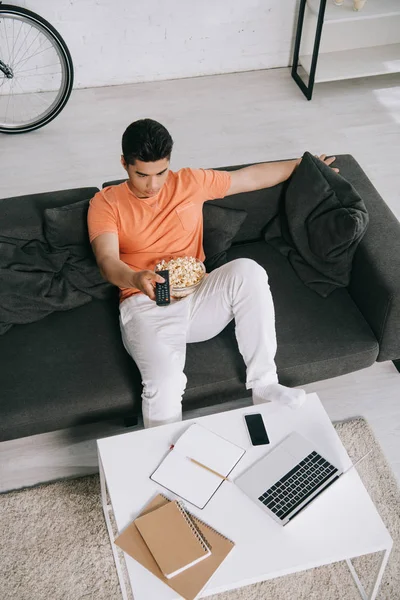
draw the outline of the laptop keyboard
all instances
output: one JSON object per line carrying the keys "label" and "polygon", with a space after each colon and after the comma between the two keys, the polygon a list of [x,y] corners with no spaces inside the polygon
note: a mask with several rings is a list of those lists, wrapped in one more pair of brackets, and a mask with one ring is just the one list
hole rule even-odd
{"label": "laptop keyboard", "polygon": [[336,468],[317,453],[313,451],[289,472],[261,495],[258,499],[281,520],[285,519],[294,509],[310,496],[326,481],[337,472]]}

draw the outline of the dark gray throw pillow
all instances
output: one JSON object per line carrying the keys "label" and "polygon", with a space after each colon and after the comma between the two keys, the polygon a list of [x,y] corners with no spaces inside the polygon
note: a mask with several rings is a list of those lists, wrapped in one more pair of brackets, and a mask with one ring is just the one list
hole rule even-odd
{"label": "dark gray throw pillow", "polygon": [[206,257],[205,264],[208,273],[222,265],[227,263],[227,251],[230,247],[233,239],[236,235],[247,216],[247,212],[243,210],[224,208],[211,203],[210,201],[203,204],[203,246]]}
{"label": "dark gray throw pillow", "polygon": [[365,232],[368,224],[368,214],[364,203],[354,187],[339,174],[313,155],[306,151],[300,164],[289,181],[281,202],[279,213],[267,226],[264,239],[287,257],[299,277],[305,284],[323,297],[327,297],[335,288],[347,286],[350,281],[352,262],[355,251]]}
{"label": "dark gray throw pillow", "polygon": [[75,203],[55,208],[49,208],[44,211],[44,226],[45,236],[50,246],[57,248],[61,248],[73,246],[83,246],[90,247],[87,223],[87,216],[89,204],[89,198]]}

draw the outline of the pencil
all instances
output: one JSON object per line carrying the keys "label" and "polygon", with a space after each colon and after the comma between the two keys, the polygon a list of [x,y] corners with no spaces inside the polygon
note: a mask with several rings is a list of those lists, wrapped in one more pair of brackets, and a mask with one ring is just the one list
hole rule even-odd
{"label": "pencil", "polygon": [[210,468],[198,461],[193,458],[189,457],[188,457],[190,461],[194,463],[219,477],[224,480],[229,481],[229,479],[225,476]]}

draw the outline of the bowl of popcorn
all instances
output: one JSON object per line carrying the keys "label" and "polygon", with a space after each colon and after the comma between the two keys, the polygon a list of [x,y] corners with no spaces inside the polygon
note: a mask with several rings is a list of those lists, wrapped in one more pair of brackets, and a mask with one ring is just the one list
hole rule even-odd
{"label": "bowl of popcorn", "polygon": [[193,257],[180,257],[168,260],[161,260],[156,266],[156,270],[169,270],[170,291],[170,295],[175,298],[182,298],[192,294],[204,278],[206,273],[205,265],[199,260]]}

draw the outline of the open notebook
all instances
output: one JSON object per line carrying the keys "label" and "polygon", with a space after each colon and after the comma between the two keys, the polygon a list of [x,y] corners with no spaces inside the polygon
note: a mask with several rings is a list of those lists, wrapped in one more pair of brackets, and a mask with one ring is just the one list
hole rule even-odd
{"label": "open notebook", "polygon": [[192,424],[181,436],[156,470],[151,474],[151,479],[199,508],[203,508],[224,481],[221,477],[201,467],[190,460],[192,458],[220,474],[227,477],[244,454],[245,450],[198,424]]}

